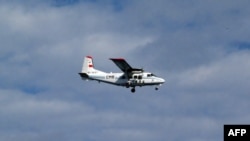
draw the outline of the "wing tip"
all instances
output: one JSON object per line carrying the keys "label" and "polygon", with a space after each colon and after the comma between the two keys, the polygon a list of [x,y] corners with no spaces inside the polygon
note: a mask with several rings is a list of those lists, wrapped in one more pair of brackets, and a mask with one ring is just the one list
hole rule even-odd
{"label": "wing tip", "polygon": [[110,60],[119,60],[117,61],[126,60],[123,58],[110,58]]}

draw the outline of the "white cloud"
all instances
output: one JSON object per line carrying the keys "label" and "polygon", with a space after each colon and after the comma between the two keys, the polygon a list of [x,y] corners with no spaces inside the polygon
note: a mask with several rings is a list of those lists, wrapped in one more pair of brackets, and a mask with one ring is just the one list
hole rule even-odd
{"label": "white cloud", "polygon": [[[0,115],[0,140],[106,140],[122,138],[128,140],[176,140],[185,138],[187,140],[221,140],[221,129],[224,123],[249,123],[248,107],[249,61],[249,52],[247,48],[240,51],[231,46],[236,42],[246,42],[249,37],[249,26],[247,1],[187,1],[158,1],[142,2],[136,1],[125,2],[120,9],[114,9],[111,1],[99,2],[81,2],[70,5],[62,5],[57,7],[49,2],[29,1],[23,3],[15,1],[11,2],[1,1],[0,12],[0,40],[1,44],[0,59],[1,63],[0,68]],[[147,70],[155,72],[166,79],[167,83],[158,91],[154,91],[153,88],[138,88],[137,94],[131,95],[129,89],[113,86],[82,81],[78,75],[84,55],[93,55],[97,67],[104,70],[115,70],[116,66],[107,59],[111,57],[122,57],[127,58],[130,64],[136,67],[143,67]]]}
{"label": "white cloud", "polygon": [[[227,92],[232,92],[245,93],[248,86],[250,75],[248,71],[250,68],[249,60],[250,62],[250,60],[248,51],[241,51],[229,55],[222,59],[208,65],[198,67],[187,71],[180,75],[179,76],[179,83],[182,87],[186,87],[190,88],[194,87],[209,88],[218,91],[218,90],[223,91],[227,90]],[[244,91],[239,91],[239,90],[243,90]]]}

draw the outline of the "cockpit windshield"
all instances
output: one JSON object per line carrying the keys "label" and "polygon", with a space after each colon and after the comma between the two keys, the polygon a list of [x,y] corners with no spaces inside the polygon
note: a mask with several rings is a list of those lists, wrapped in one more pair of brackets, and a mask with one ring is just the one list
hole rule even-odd
{"label": "cockpit windshield", "polygon": [[146,77],[150,77],[157,76],[152,73],[150,73],[146,75],[148,76]]}

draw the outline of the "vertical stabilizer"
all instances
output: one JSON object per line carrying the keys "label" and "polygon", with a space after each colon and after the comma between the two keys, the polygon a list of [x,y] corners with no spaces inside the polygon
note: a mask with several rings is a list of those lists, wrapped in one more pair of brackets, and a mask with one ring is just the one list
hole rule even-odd
{"label": "vertical stabilizer", "polygon": [[90,56],[86,56],[84,59],[83,63],[82,72],[85,73],[91,72],[95,70],[94,67],[93,62],[93,58]]}

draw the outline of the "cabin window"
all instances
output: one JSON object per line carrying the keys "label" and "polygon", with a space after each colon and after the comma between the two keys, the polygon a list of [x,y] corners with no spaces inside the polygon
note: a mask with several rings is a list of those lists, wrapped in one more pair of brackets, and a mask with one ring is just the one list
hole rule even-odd
{"label": "cabin window", "polygon": [[134,79],[137,79],[138,78],[136,74],[134,77]]}
{"label": "cabin window", "polygon": [[139,74],[138,79],[142,79],[142,76],[140,75]]}

